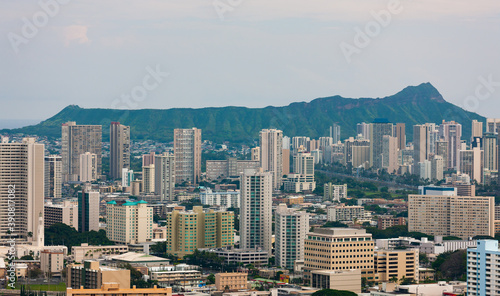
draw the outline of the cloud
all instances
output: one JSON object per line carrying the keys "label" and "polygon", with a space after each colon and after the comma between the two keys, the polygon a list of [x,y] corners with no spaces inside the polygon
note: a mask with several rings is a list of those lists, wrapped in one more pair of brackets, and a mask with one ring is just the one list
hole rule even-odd
{"label": "cloud", "polygon": [[74,43],[81,44],[91,43],[87,35],[88,28],[86,26],[76,25],[72,25],[67,27],[66,26],[63,30],[64,38],[64,44],[67,48],[70,44]]}

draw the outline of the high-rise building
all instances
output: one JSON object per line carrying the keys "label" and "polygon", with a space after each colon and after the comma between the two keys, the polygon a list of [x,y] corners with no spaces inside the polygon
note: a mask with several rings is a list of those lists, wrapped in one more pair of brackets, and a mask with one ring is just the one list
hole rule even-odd
{"label": "high-rise building", "polygon": [[473,120],[472,123],[472,127],[471,142],[472,142],[477,138],[482,138],[483,136],[483,122],[480,122],[476,120]]}
{"label": "high-rise building", "polygon": [[81,191],[78,192],[78,232],[99,231],[99,213],[100,197],[100,193],[92,190],[90,184],[85,184]]}
{"label": "high-rise building", "polygon": [[79,181],[82,182],[91,182],[97,180],[98,176],[97,169],[98,163],[98,159],[97,154],[92,153],[88,152],[86,152],[80,155],[80,163],[79,167],[80,171],[79,176]]}
{"label": "high-rise building", "polygon": [[494,236],[494,197],[488,197],[480,196],[468,197],[452,195],[409,195],[408,224],[409,232],[420,232],[431,235],[450,236],[454,236],[466,239],[479,235]]}
{"label": "high-rise building", "polygon": [[358,123],[357,126],[357,135],[361,135],[363,139],[370,139],[370,124],[366,123],[362,122],[364,123]]}
{"label": "high-rise building", "polygon": [[467,248],[467,295],[473,296],[500,295],[500,251],[497,240],[477,240],[477,248]]}
{"label": "high-rise building", "polygon": [[313,175],[314,177],[314,159],[311,153],[299,153],[293,157],[293,172],[296,174],[309,175]]}
{"label": "high-rise building", "polygon": [[174,192],[176,176],[175,175],[176,168],[175,159],[174,155],[167,153],[163,153],[162,155],[158,155],[155,157],[154,174],[154,184],[155,182],[154,190],[155,194],[160,196],[161,201],[170,201],[174,200]]}
{"label": "high-rise building", "polygon": [[286,204],[280,204],[277,208],[275,214],[275,227],[276,231],[275,240],[276,254],[275,252],[276,261],[276,265],[286,269],[293,269],[297,260],[304,260],[304,241],[309,230],[309,214],[304,211],[298,211],[295,209],[289,209]]}
{"label": "high-rise building", "polygon": [[147,154],[142,155],[142,166],[148,166],[152,164],[154,165],[155,161],[155,153],[154,151]]}
{"label": "high-rise building", "polygon": [[383,141],[383,136],[387,135],[393,137],[393,125],[386,119],[376,119],[370,126],[370,165],[375,168],[378,169],[382,168]]}
{"label": "high-rise building", "polygon": [[279,190],[282,184],[283,168],[282,141],[283,133],[281,130],[271,129],[265,129],[260,132],[260,150],[261,154],[260,158],[261,164],[262,169],[266,172],[271,172],[273,177],[273,190]]}
{"label": "high-rise building", "polygon": [[287,136],[283,136],[282,144],[282,148],[285,149],[286,149],[290,150],[291,148],[291,138]]}
{"label": "high-rise building", "polygon": [[497,171],[498,169],[498,140],[497,135],[496,135],[492,133],[484,133],[483,138],[484,162],[484,169],[486,170],[493,171]]}
{"label": "high-rise building", "polygon": [[421,179],[428,180],[432,180],[432,165],[431,161],[425,160],[421,162],[420,162],[417,164],[418,174]]}
{"label": "high-rise building", "polygon": [[406,147],[406,127],[405,123],[397,123],[396,126],[396,136],[398,144],[398,149],[400,150],[404,150]]}
{"label": "high-rise building", "polygon": [[357,269],[361,270],[362,277],[366,277],[368,281],[378,281],[377,277],[374,273],[374,242],[372,239],[372,235],[368,233],[363,229],[329,228],[320,228],[316,227],[313,231],[308,233],[305,241],[304,272],[304,279],[309,282],[311,271],[316,270],[346,270]]}
{"label": "high-rise building", "polygon": [[366,160],[364,161],[368,160],[369,162],[369,152],[370,144],[368,139],[354,139],[352,136],[344,141],[344,163],[345,165],[352,164],[353,169],[354,168],[358,167],[353,163],[353,159],[355,158],[355,147],[365,147],[364,150],[366,150],[368,156]]}
{"label": "high-rise building", "polygon": [[272,200],[273,178],[271,172],[262,172],[246,170],[241,177],[241,193],[240,226],[240,248],[246,249],[250,249],[258,247],[262,248],[270,254],[272,253]]}
{"label": "high-rise building", "polygon": [[387,172],[391,174],[397,172],[398,168],[398,144],[397,139],[398,138],[386,135],[383,136],[382,157],[382,168],[387,170]]}
{"label": "high-rise building", "polygon": [[375,273],[378,274],[380,282],[388,282],[396,278],[398,282],[402,279],[407,279],[415,281],[417,284],[419,281],[419,249],[395,250],[389,250],[377,249],[374,253],[374,261]]}
{"label": "high-rise building", "polygon": [[324,186],[324,198],[327,200],[335,201],[340,202],[341,199],[346,199],[347,197],[347,184],[340,185],[336,185],[331,183],[325,183]]}
{"label": "high-rise building", "polygon": [[123,168],[122,170],[121,179],[121,183],[122,187],[129,187],[131,186],[133,181],[134,181],[134,171],[126,168]]}
{"label": "high-rise building", "polygon": [[499,133],[498,130],[498,129],[500,126],[500,119],[498,119],[488,118],[486,122],[486,132],[489,133]]}
{"label": "high-rise building", "polygon": [[432,160],[431,163],[431,180],[439,180],[437,181],[443,180],[444,176],[444,162],[443,157],[439,155],[435,155]]}
{"label": "high-rise building", "polygon": [[240,176],[242,172],[246,169],[256,169],[260,168],[260,161],[248,160],[239,160],[235,158],[230,158],[226,160],[206,160],[206,178],[210,180],[215,180],[219,178],[224,178],[231,177]]}
{"label": "high-rise building", "polygon": [[115,179],[121,178],[122,170],[123,168],[130,169],[130,127],[123,125],[118,122],[111,122],[110,129],[110,178]]}
{"label": "high-rise building", "polygon": [[459,163],[459,152],[461,144],[462,128],[461,124],[457,123],[453,121],[447,122],[443,120],[442,124],[439,127],[439,137],[444,141],[448,143],[448,147],[447,151],[448,155],[447,159],[448,161],[447,168],[454,169],[458,169]]}
{"label": "high-rise building", "polygon": [[109,240],[120,243],[127,244],[131,244],[144,243],[152,240],[153,236],[153,208],[147,206],[147,202],[142,200],[137,202],[127,201],[111,201],[106,204],[106,235]]}
{"label": "high-rise building", "polygon": [[196,184],[200,181],[201,171],[201,141],[202,137],[201,129],[194,128],[190,129],[174,129],[174,153],[176,170],[175,171],[176,183],[189,182],[192,184]]}
{"label": "high-rise building", "polygon": [[483,178],[482,178],[484,170],[483,161],[483,157],[484,151],[479,147],[475,147],[470,150],[459,150],[459,168],[460,172],[464,173],[469,175],[471,179],[476,181],[480,185],[482,182]]}
{"label": "high-rise building", "polygon": [[436,142],[436,155],[438,155],[442,157],[443,159],[443,165],[444,169],[448,169],[449,164],[448,155],[448,142],[446,141],[440,140]]}
{"label": "high-rise building", "polygon": [[335,144],[341,141],[341,126],[336,123],[334,123],[330,128],[330,138],[334,139],[333,140],[333,144],[334,142]]}
{"label": "high-rise building", "polygon": [[429,156],[431,152],[430,141],[430,129],[429,125],[414,125],[413,130],[414,157],[413,158],[415,163],[419,163],[429,159]]}
{"label": "high-rise building", "polygon": [[3,209],[0,213],[0,220],[4,222],[0,224],[0,243],[6,242],[12,238],[19,242],[26,241],[40,243],[43,247],[43,231],[40,235],[38,229],[43,226],[44,194],[45,177],[44,172],[45,165],[44,160],[44,145],[35,142],[35,138],[24,138],[21,143],[9,143],[7,141],[0,143],[0,169],[1,173],[0,182],[0,199]]}
{"label": "high-rise building", "polygon": [[76,122],[67,122],[62,125],[62,166],[63,182],[74,181],[79,181],[80,165],[80,155],[88,152],[96,154],[97,160],[96,169],[98,177],[101,175],[102,157],[101,149],[102,143],[102,125],[76,125]]}
{"label": "high-rise building", "polygon": [[211,206],[216,205],[221,206],[227,208],[240,208],[241,196],[239,191],[213,191],[209,188],[206,188],[204,191],[200,192],[200,200],[203,205],[209,205]]}
{"label": "high-rise building", "polygon": [[156,165],[152,164],[147,166],[143,166],[142,171],[142,192],[146,194],[154,193],[155,191],[155,166]]}
{"label": "high-rise building", "polygon": [[288,149],[283,149],[282,152],[282,164],[283,166],[282,171],[283,175],[286,175],[290,173],[290,150]]}
{"label": "high-rise building", "polygon": [[294,155],[297,153],[301,152],[305,152],[307,149],[308,143],[310,140],[310,138],[309,137],[297,136],[292,138],[292,154]]}
{"label": "high-rise building", "polygon": [[61,203],[46,202],[44,206],[44,227],[48,228],[54,224],[58,223],[62,223],[74,228],[78,230],[78,205],[76,202],[72,202],[68,200],[66,200]]}
{"label": "high-rise building", "polygon": [[166,215],[167,240],[166,245],[167,253],[176,255],[180,257],[191,254],[197,249],[204,248],[219,248],[234,245],[234,213],[229,211],[223,211],[205,210],[200,206],[195,206],[192,211],[182,211],[174,210]]}
{"label": "high-rise building", "polygon": [[62,160],[61,156],[55,155],[50,155],[45,157],[45,198],[51,199],[52,198],[62,198]]}
{"label": "high-rise building", "polygon": [[259,166],[260,164],[260,147],[256,147],[251,149],[251,161],[259,161]]}

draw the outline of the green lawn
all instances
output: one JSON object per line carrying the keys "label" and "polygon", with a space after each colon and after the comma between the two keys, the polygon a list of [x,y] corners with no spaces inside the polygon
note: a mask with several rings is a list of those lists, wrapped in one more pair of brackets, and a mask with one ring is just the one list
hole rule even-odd
{"label": "green lawn", "polygon": [[[31,284],[25,287],[26,290],[39,291],[61,291],[65,292],[66,290],[66,284],[63,282],[56,285],[53,284],[49,285],[45,284],[41,285],[42,284]],[[20,289],[22,285],[20,284],[16,284],[16,289]]]}

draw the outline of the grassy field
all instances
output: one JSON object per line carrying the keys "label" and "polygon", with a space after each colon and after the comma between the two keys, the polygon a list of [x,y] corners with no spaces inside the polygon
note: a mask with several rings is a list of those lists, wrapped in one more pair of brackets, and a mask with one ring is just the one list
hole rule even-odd
{"label": "grassy field", "polygon": [[[51,285],[43,284],[31,284],[25,287],[26,290],[39,291],[60,291],[64,292],[66,291],[66,287],[65,283],[60,283],[56,285],[52,284]],[[16,289],[20,289],[22,285],[16,285]]]}

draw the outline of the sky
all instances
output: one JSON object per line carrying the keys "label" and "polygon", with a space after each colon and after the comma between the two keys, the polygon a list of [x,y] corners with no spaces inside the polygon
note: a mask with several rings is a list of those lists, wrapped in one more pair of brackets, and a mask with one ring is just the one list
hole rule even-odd
{"label": "sky", "polygon": [[109,0],[105,1],[89,0],[1,0],[0,8],[0,120],[47,119],[72,103],[87,108],[164,109],[182,107],[193,108],[227,106],[263,107],[271,105],[278,106],[335,95],[354,98],[390,96],[410,85],[431,82],[446,100],[487,117],[500,117],[500,1],[496,0],[276,0],[271,1],[257,0]]}

